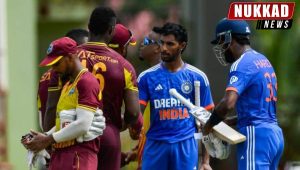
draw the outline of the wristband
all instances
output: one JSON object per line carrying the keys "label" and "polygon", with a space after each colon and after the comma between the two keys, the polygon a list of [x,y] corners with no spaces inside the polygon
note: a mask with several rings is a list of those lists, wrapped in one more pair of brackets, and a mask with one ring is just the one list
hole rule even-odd
{"label": "wristband", "polygon": [[223,121],[223,118],[219,117],[216,112],[215,109],[212,113],[212,114],[209,120],[210,124],[214,126],[218,124],[222,121]]}

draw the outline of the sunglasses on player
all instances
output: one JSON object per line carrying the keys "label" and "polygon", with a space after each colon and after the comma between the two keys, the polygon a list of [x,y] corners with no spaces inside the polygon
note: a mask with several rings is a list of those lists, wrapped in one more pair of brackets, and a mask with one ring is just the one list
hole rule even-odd
{"label": "sunglasses on player", "polygon": [[156,44],[157,42],[156,41],[149,38],[150,37],[145,37],[143,41],[143,45],[148,46],[146,45]]}

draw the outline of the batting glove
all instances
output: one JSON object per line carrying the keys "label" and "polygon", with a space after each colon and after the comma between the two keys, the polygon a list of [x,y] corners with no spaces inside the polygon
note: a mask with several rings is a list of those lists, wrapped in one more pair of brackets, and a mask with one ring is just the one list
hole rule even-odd
{"label": "batting glove", "polygon": [[227,143],[218,138],[214,135],[211,133],[207,134],[209,135],[203,136],[202,141],[206,149],[210,156],[220,159],[224,159],[228,158],[228,157],[230,153],[230,145]]}
{"label": "batting glove", "polygon": [[101,109],[97,109],[94,116],[91,126],[88,132],[82,136],[77,138],[77,142],[89,141],[94,139],[103,134],[103,132],[106,127],[105,120],[105,116],[104,118],[103,113]]}
{"label": "batting glove", "polygon": [[35,153],[29,150],[28,151],[27,155],[28,163],[29,168],[32,169],[34,167],[36,167],[37,163],[39,163],[43,165],[46,165],[47,162],[46,159],[50,159],[50,156],[48,152],[44,149],[40,151],[36,153]]}

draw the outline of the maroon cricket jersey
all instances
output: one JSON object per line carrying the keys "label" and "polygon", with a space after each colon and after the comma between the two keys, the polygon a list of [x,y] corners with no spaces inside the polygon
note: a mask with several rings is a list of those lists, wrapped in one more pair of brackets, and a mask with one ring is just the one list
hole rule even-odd
{"label": "maroon cricket jersey", "polygon": [[[67,82],[64,86],[61,92],[61,95],[58,102],[57,107],[57,113],[59,113],[64,110],[69,110],[73,109],[80,108],[91,111],[91,112],[95,112],[97,108],[102,109],[102,104],[99,99],[101,93],[99,89],[99,83],[91,73],[86,69],[82,69],[75,79],[75,80]],[[71,139],[73,140],[66,141],[59,143],[55,143],[52,147],[59,148],[63,148],[71,146],[75,144],[75,139]],[[96,143],[88,142],[83,142],[87,144],[81,146],[94,150],[97,154],[99,147]],[[59,116],[59,114],[57,114],[56,121],[56,131],[59,131],[62,127]]]}
{"label": "maroon cricket jersey", "polygon": [[137,86],[136,78],[136,74],[134,69],[132,65],[118,53],[111,49],[104,43],[93,42],[89,42],[78,47],[79,48],[78,54],[82,64],[84,67],[88,68],[89,71],[93,73],[96,78],[100,81],[100,89],[102,92],[103,110],[107,123],[112,123],[121,130],[122,124],[121,109],[125,90],[129,90],[138,91]]}

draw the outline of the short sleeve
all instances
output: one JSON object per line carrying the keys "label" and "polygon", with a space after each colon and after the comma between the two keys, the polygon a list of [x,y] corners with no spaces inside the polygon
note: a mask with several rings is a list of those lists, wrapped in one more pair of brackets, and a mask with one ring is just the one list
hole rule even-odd
{"label": "short sleeve", "polygon": [[206,109],[207,110],[209,110],[213,108],[214,106],[213,97],[212,99],[211,91],[208,79],[206,76],[207,75],[205,75],[200,78],[200,105]]}
{"label": "short sleeve", "polygon": [[102,108],[101,102],[99,100],[100,95],[99,84],[98,82],[92,74],[88,72],[87,74],[83,75],[82,76],[80,80],[79,80],[77,84],[78,96],[78,107],[88,110],[92,111],[94,112],[97,108]]}
{"label": "short sleeve", "polygon": [[125,85],[125,89],[133,90],[134,91],[138,91],[137,82],[137,78],[136,73],[133,67],[132,67],[129,63],[124,65],[124,69]]}
{"label": "short sleeve", "polygon": [[246,64],[241,62],[242,63],[233,64],[230,70],[226,90],[227,91],[231,90],[236,92],[240,95],[245,89],[248,85],[249,81],[250,81],[252,76],[250,67]]}

